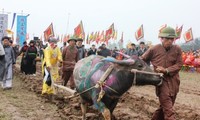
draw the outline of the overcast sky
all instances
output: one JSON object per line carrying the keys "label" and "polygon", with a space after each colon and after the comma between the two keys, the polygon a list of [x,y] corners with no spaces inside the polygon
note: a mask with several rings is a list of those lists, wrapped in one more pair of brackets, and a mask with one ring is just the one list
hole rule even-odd
{"label": "overcast sky", "polygon": [[[31,38],[34,35],[40,37],[52,21],[54,28],[55,34],[65,34],[66,32],[72,34],[74,29],[79,23],[82,19],[84,28],[86,34],[92,32],[106,30],[113,22],[115,25],[115,29],[118,30],[118,40],[121,36],[121,32],[124,32],[124,41],[126,42],[131,41],[137,44],[139,43],[136,40],[134,35],[136,30],[143,24],[144,28],[144,39],[147,41],[151,41],[155,44],[160,42],[158,39],[158,31],[160,26],[164,24],[174,27],[183,25],[183,33],[191,27],[192,27],[194,37],[200,37],[200,15],[199,11],[200,5],[200,0],[0,0],[0,10],[4,9],[7,12],[12,12],[9,15],[9,27],[10,29],[13,13],[14,12],[19,13],[23,10],[24,14],[31,14],[28,18],[27,32],[29,33]],[[178,43],[184,42],[183,35]],[[16,31],[16,27],[15,26],[12,31]],[[67,24],[69,21],[69,27]]]}

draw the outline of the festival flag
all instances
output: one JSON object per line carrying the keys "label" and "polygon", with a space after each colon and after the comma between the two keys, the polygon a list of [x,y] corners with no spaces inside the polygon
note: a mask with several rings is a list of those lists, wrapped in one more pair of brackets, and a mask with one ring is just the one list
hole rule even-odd
{"label": "festival flag", "polygon": [[17,15],[17,30],[16,28],[17,32],[17,38],[20,40],[16,41],[16,44],[20,44],[18,45],[23,46],[23,42],[26,41],[27,29],[27,16]]}
{"label": "festival flag", "polygon": [[104,30],[103,30],[100,36],[100,41],[102,42],[106,41],[105,40]]}
{"label": "festival flag", "polygon": [[114,22],[108,29],[107,31],[106,29],[105,40],[108,44],[108,40],[112,38],[113,37],[115,32],[114,27]]}
{"label": "festival flag", "polygon": [[185,41],[188,42],[194,39],[193,38],[192,28],[189,29],[189,30],[185,32],[184,37]]}
{"label": "festival flag", "polygon": [[100,32],[98,30],[96,38],[96,43],[98,44],[100,40]]}
{"label": "festival flag", "polygon": [[114,40],[117,40],[117,36],[118,34],[116,29],[113,37]]}
{"label": "festival flag", "polygon": [[81,20],[80,22],[76,28],[74,28],[74,36],[80,38],[85,39],[85,35],[83,27],[83,24]]}
{"label": "festival flag", "polygon": [[0,39],[2,39],[2,37],[7,35],[6,29],[8,28],[8,14],[0,14]]}
{"label": "festival flag", "polygon": [[86,40],[86,44],[90,44],[89,41],[89,35],[88,33]]}
{"label": "festival flag", "polygon": [[29,40],[29,33],[27,33],[26,36],[26,41]]}
{"label": "festival flag", "polygon": [[141,25],[139,29],[135,32],[135,37],[137,41],[144,37],[143,25]]}
{"label": "festival flag", "polygon": [[167,24],[163,24],[165,25],[160,26],[159,31],[159,33],[165,28],[167,27]]}
{"label": "festival flag", "polygon": [[92,32],[89,37],[89,41],[93,41],[93,40],[94,34],[93,36],[94,32]]}
{"label": "festival flag", "polygon": [[93,41],[96,41],[97,37],[97,33],[96,31],[93,37]]}
{"label": "festival flag", "polygon": [[43,41],[42,36],[41,34],[40,39],[40,41]]}
{"label": "festival flag", "polygon": [[69,34],[67,35],[65,35],[63,39],[63,42],[67,42],[69,40],[70,36]]}
{"label": "festival flag", "polygon": [[54,35],[53,24],[51,23],[48,28],[44,31],[44,40],[47,41],[48,41],[49,36],[50,37],[54,37]]}
{"label": "festival flag", "polygon": [[179,29],[177,25],[176,30],[177,38],[175,39],[180,39],[182,31],[183,25],[182,25]]}
{"label": "festival flag", "polygon": [[120,39],[120,42],[123,43],[123,31]]}

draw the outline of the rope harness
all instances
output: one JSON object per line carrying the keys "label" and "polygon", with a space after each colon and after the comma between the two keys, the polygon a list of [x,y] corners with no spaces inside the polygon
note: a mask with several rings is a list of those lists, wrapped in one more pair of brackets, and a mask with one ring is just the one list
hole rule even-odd
{"label": "rope harness", "polygon": [[76,97],[84,93],[89,91],[90,90],[94,88],[100,88],[101,89],[99,94],[98,101],[97,99],[98,103],[102,98],[104,96],[105,92],[103,89],[103,85],[104,86],[113,91],[114,92],[119,93],[113,89],[105,84],[105,81],[108,76],[109,76],[112,71],[114,67],[114,65],[110,65],[106,71],[100,79],[101,80],[97,81],[97,84],[85,90],[80,93],[77,93],[74,95],[67,97],[68,99]]}
{"label": "rope harness", "polygon": [[[136,85],[136,81],[137,75],[136,77],[137,74],[135,73],[141,73],[153,75],[157,75],[161,77],[163,77],[163,73],[156,73],[144,71],[140,71],[136,69],[131,69],[131,72],[134,73],[134,77],[132,85]],[[159,83],[158,85],[160,85]]]}

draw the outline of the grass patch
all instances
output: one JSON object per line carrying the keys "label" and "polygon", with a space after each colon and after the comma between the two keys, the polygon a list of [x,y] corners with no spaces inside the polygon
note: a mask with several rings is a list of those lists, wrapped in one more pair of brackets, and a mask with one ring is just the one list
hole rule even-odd
{"label": "grass patch", "polygon": [[185,81],[196,82],[200,83],[200,73],[194,72],[194,73],[182,71],[180,73],[180,77],[181,81]]}

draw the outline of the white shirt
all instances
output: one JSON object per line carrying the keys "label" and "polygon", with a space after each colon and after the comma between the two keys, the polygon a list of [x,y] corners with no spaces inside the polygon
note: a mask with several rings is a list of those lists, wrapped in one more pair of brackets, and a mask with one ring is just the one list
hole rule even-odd
{"label": "white shirt", "polygon": [[1,56],[6,54],[5,53],[5,52],[2,44],[0,42],[0,54]]}

